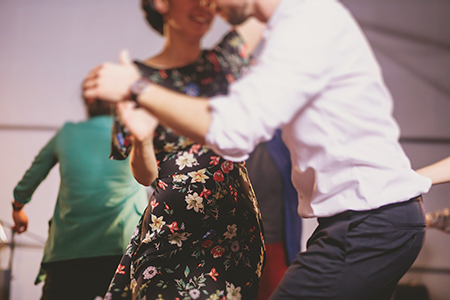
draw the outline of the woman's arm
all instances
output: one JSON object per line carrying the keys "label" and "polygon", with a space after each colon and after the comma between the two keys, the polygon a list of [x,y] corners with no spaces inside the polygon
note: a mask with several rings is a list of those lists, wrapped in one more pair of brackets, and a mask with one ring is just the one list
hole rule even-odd
{"label": "woman's arm", "polygon": [[141,184],[145,186],[150,186],[158,176],[158,168],[154,150],[153,139],[155,129],[158,123],[156,119],[145,110],[141,108],[135,108],[135,103],[128,101],[117,104],[117,110],[122,121],[132,135],[133,141],[133,146],[130,155],[130,165],[132,173],[136,180]]}
{"label": "woman's arm", "polygon": [[149,137],[142,141],[140,141],[134,137],[133,142],[133,146],[130,155],[130,165],[132,173],[136,180],[141,184],[145,186],[150,186],[158,176],[157,163],[155,156],[153,142],[153,137]]}
{"label": "woman's arm", "polygon": [[432,184],[438,184],[443,183],[450,182],[450,157],[448,157],[428,166],[422,168],[416,171],[418,173],[423,176],[430,178],[432,180]]}

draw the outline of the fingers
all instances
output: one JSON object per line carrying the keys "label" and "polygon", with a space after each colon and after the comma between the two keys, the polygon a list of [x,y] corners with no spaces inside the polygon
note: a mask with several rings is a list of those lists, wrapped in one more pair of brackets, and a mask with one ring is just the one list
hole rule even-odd
{"label": "fingers", "polygon": [[104,64],[97,66],[91,70],[88,74],[85,79],[85,81],[97,78],[98,77],[98,73],[104,66]]}
{"label": "fingers", "polygon": [[92,87],[94,88],[85,89],[83,93],[84,98],[85,98],[88,103],[92,103],[95,100],[100,98],[98,89],[96,87]]}
{"label": "fingers", "polygon": [[82,86],[83,90],[83,96],[86,100],[88,103],[92,103],[96,98],[97,93],[96,89],[98,85],[99,71],[104,67],[104,63],[94,68],[89,72],[84,81]]}
{"label": "fingers", "polygon": [[119,54],[119,63],[122,65],[131,65],[132,63],[131,59],[130,58],[129,51],[127,50],[121,50]]}
{"label": "fingers", "polygon": [[12,227],[12,230],[19,234],[20,234],[26,231],[27,229],[27,224],[17,224]]}

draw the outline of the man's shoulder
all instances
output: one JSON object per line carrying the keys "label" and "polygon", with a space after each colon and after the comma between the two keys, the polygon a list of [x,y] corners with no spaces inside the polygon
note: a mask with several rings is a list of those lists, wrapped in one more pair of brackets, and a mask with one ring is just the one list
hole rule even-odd
{"label": "man's shoulder", "polygon": [[[348,14],[348,11],[343,4],[336,0],[306,0],[302,1],[294,0],[284,0],[280,5],[279,9],[274,15],[274,20],[276,24],[293,23],[301,24],[315,22],[323,22],[332,23],[332,20]],[[303,16],[300,19],[299,16]]]}

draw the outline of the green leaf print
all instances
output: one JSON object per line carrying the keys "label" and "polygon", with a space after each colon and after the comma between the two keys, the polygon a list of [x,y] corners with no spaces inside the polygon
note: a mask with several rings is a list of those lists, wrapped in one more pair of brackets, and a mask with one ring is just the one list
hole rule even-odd
{"label": "green leaf print", "polygon": [[190,270],[188,266],[186,266],[186,268],[184,272],[185,277],[188,277],[189,273],[190,275]]}

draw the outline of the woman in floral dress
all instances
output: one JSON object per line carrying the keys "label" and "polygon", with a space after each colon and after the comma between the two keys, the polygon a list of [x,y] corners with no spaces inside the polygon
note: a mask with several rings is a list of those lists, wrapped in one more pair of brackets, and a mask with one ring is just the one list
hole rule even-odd
{"label": "woman in floral dress", "polygon": [[[105,299],[187,300],[194,299],[225,300],[256,299],[261,274],[264,263],[264,245],[259,211],[244,163],[235,163],[225,160],[206,147],[193,142],[158,124],[153,134],[144,140],[135,140],[131,155],[131,166],[136,179],[141,183],[150,184],[149,179],[156,173],[157,178],[154,182],[155,192],[136,230],[117,270]],[[143,0],[143,7],[152,26],[165,35],[166,44],[161,54],[142,62],[135,62],[143,76],[172,90],[194,96],[208,97],[227,93],[228,84],[238,78],[243,68],[249,64],[248,49],[242,37],[233,29],[213,50],[199,50],[200,39],[209,28],[214,14],[198,0]],[[129,143],[126,134],[118,139],[119,152],[125,152]],[[196,53],[189,61],[187,53]]]}

